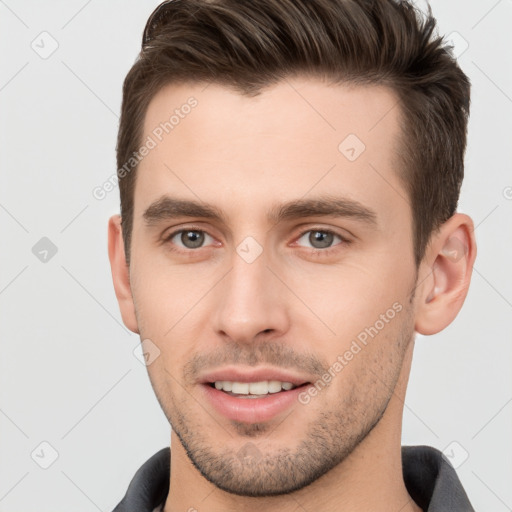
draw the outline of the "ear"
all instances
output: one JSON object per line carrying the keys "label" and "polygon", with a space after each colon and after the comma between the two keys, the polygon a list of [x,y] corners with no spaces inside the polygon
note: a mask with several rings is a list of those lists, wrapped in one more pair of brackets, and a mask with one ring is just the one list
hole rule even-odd
{"label": "ear", "polygon": [[114,215],[109,219],[108,230],[108,250],[115,292],[119,305],[123,321],[127,328],[135,333],[139,333],[130,283],[129,268],[126,261],[122,232],[120,215]]}
{"label": "ear", "polygon": [[476,256],[476,243],[474,235],[474,227],[472,219],[467,215],[456,213],[441,226],[439,230],[433,234],[421,264],[422,269],[419,273],[421,280],[417,301],[415,330],[419,333],[425,335],[434,334],[444,329],[454,320],[461,308],[468,292],[473,267]]}

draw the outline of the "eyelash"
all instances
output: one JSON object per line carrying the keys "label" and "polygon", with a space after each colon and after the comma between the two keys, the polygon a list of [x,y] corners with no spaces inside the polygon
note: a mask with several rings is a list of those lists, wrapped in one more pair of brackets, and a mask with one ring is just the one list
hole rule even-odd
{"label": "eyelash", "polygon": [[[319,232],[336,236],[340,238],[341,242],[333,246],[322,249],[307,247],[304,249],[309,249],[310,254],[319,255],[329,255],[341,245],[350,245],[352,241],[333,230],[323,228],[319,228],[312,227],[300,233],[296,240],[300,240],[305,234],[312,232]],[[169,243],[175,235],[188,231],[206,234],[210,236],[204,229],[197,229],[192,226],[190,227],[184,228],[174,231],[164,238],[163,243]],[[175,252],[192,253],[205,247],[201,247],[194,249],[177,249],[173,246],[174,244],[170,243],[170,250]]]}

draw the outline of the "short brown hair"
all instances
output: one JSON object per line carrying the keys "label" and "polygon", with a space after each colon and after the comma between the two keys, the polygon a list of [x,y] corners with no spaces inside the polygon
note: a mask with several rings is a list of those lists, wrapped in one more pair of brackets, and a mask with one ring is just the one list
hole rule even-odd
{"label": "short brown hair", "polygon": [[455,213],[464,172],[464,158],[470,102],[470,84],[441,36],[435,35],[436,23],[429,8],[425,14],[406,1],[385,0],[174,0],[160,5],[146,23],[140,54],[124,80],[121,116],[116,150],[121,203],[122,229],[127,261],[129,265],[136,166],[129,172],[119,173],[142,143],[144,119],[149,102],[164,85],[182,82],[213,82],[232,88],[241,95],[256,96],[264,88],[292,75],[300,75],[328,79],[335,83],[387,85],[397,94],[403,119],[399,154],[400,168],[398,172],[408,194],[413,213],[415,265],[420,263],[432,233]]}

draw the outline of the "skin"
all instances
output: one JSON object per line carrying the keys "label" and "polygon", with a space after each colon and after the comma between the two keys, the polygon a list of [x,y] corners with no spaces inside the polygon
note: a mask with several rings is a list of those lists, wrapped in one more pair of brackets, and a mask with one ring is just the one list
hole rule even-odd
{"label": "skin", "polygon": [[[411,204],[396,171],[401,112],[393,91],[379,86],[330,86],[315,79],[295,77],[272,86],[253,99],[216,84],[167,85],[152,99],[145,118],[144,138],[192,95],[199,103],[139,164],[135,191],[131,265],[127,267],[118,214],[109,220],[109,252],[115,289],[125,326],[156,345],[161,353],[147,368],[157,398],[171,425],[171,480],[165,512],[194,509],[202,511],[290,511],[294,510],[421,511],[407,493],[402,476],[400,447],[403,407],[416,333],[436,334],[452,322],[466,298],[476,251],[472,219],[457,212],[433,236],[418,270],[413,259]],[[306,404],[298,403],[267,422],[234,422],[216,412],[200,393],[199,373],[230,365],[248,369],[263,365],[286,369],[315,381],[345,353],[357,336],[397,303],[403,308]],[[354,199],[377,214],[375,226],[355,218],[324,215],[271,223],[265,217],[272,206],[291,200],[326,195]],[[163,194],[210,203],[223,211],[226,223],[195,217],[166,218],[148,227],[142,213]],[[352,162],[337,149],[348,134],[356,134],[367,148]],[[235,250],[250,235],[262,248],[261,254],[249,264]],[[164,241],[173,231],[191,228],[205,230],[197,248],[181,234]],[[313,237],[326,228],[347,239],[327,236],[323,244]],[[255,456],[251,463],[239,455],[249,448]]]}

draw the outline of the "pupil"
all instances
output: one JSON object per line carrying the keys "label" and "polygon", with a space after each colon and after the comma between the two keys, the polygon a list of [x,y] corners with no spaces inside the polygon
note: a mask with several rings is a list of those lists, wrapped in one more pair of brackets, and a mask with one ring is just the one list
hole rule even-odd
{"label": "pupil", "polygon": [[323,248],[331,246],[333,234],[321,231],[315,231],[310,234],[310,241],[314,247],[316,242],[320,242],[320,244],[319,248]]}
{"label": "pupil", "polygon": [[204,234],[197,231],[188,231],[182,233],[182,241],[184,245],[188,248],[196,248],[201,246],[204,238]]}

